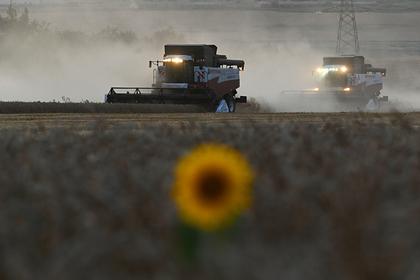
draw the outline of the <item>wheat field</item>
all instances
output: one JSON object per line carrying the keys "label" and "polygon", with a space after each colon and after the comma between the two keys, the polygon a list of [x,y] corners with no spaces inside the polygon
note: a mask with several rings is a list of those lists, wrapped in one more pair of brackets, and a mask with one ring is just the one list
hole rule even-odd
{"label": "wheat field", "polygon": [[[420,181],[419,114],[371,114],[353,113],[349,114],[272,114],[240,115],[190,114],[146,115],[139,114],[111,115],[59,115],[1,115],[0,120],[0,165],[3,169],[0,175],[0,279],[183,279],[188,278],[211,279],[301,279],[311,275],[311,279],[416,279],[418,274],[419,212],[418,200]],[[178,221],[170,195],[174,167],[178,158],[202,142],[225,143],[237,149],[247,157],[256,173],[253,206],[225,237],[204,235],[196,261],[192,267],[180,258],[177,239]]]}

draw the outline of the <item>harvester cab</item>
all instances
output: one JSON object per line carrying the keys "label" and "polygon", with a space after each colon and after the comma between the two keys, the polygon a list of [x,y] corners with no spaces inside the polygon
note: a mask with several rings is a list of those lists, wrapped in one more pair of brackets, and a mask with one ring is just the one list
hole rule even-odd
{"label": "harvester cab", "polygon": [[[153,85],[157,87],[166,86],[164,85],[171,84],[188,85],[194,83],[193,74],[194,68],[193,64],[193,60],[192,56],[188,55],[168,55],[164,57],[163,61],[156,61],[157,69],[154,70]],[[153,65],[154,63],[152,60],[148,65]]]}
{"label": "harvester cab", "polygon": [[199,104],[205,106],[209,111],[224,112],[234,112],[236,107],[236,103],[246,103],[248,99],[244,96],[236,97],[237,90],[240,86],[240,71],[244,70],[244,61],[227,59],[225,55],[218,55],[216,45],[166,45],[163,60],[149,61],[149,67],[155,66],[153,77],[153,85],[149,88],[133,87],[135,88],[123,87],[112,87],[106,98],[106,102],[111,103],[149,103],[172,104]]}

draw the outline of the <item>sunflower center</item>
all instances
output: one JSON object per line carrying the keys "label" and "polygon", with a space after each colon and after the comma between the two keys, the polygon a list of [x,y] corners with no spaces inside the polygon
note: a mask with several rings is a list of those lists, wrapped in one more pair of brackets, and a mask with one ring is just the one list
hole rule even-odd
{"label": "sunflower center", "polygon": [[217,204],[222,201],[223,201],[226,196],[228,192],[228,179],[225,173],[221,171],[211,171],[207,172],[201,176],[198,181],[198,196],[201,201],[206,204],[211,205]]}

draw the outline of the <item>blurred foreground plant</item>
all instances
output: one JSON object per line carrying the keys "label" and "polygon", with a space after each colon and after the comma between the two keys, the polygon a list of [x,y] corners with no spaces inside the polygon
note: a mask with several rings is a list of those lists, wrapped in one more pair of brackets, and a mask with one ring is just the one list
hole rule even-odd
{"label": "blurred foreground plant", "polygon": [[244,156],[237,151],[227,146],[218,144],[204,144],[194,149],[191,153],[180,159],[175,171],[175,181],[172,195],[178,209],[180,216],[184,222],[201,230],[208,231],[212,231],[220,229],[232,223],[251,203],[251,187],[254,177],[252,169]]}
{"label": "blurred foreground plant", "polygon": [[197,147],[188,154],[179,160],[175,170],[175,179],[172,196],[178,210],[179,215],[183,222],[180,227],[180,246],[183,253],[189,260],[196,260],[200,240],[201,232],[211,233],[220,232],[230,226],[251,203],[252,197],[252,185],[254,178],[253,172],[248,162],[241,153],[225,145],[219,144],[204,144]]}

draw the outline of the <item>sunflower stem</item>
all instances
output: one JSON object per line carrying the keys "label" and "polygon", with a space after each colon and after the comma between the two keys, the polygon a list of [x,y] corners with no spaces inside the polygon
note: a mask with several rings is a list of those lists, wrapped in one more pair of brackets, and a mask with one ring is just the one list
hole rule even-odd
{"label": "sunflower stem", "polygon": [[179,249],[183,259],[189,264],[193,265],[197,263],[198,259],[198,252],[200,244],[200,232],[196,229],[184,223],[180,223],[178,231],[179,235]]}

